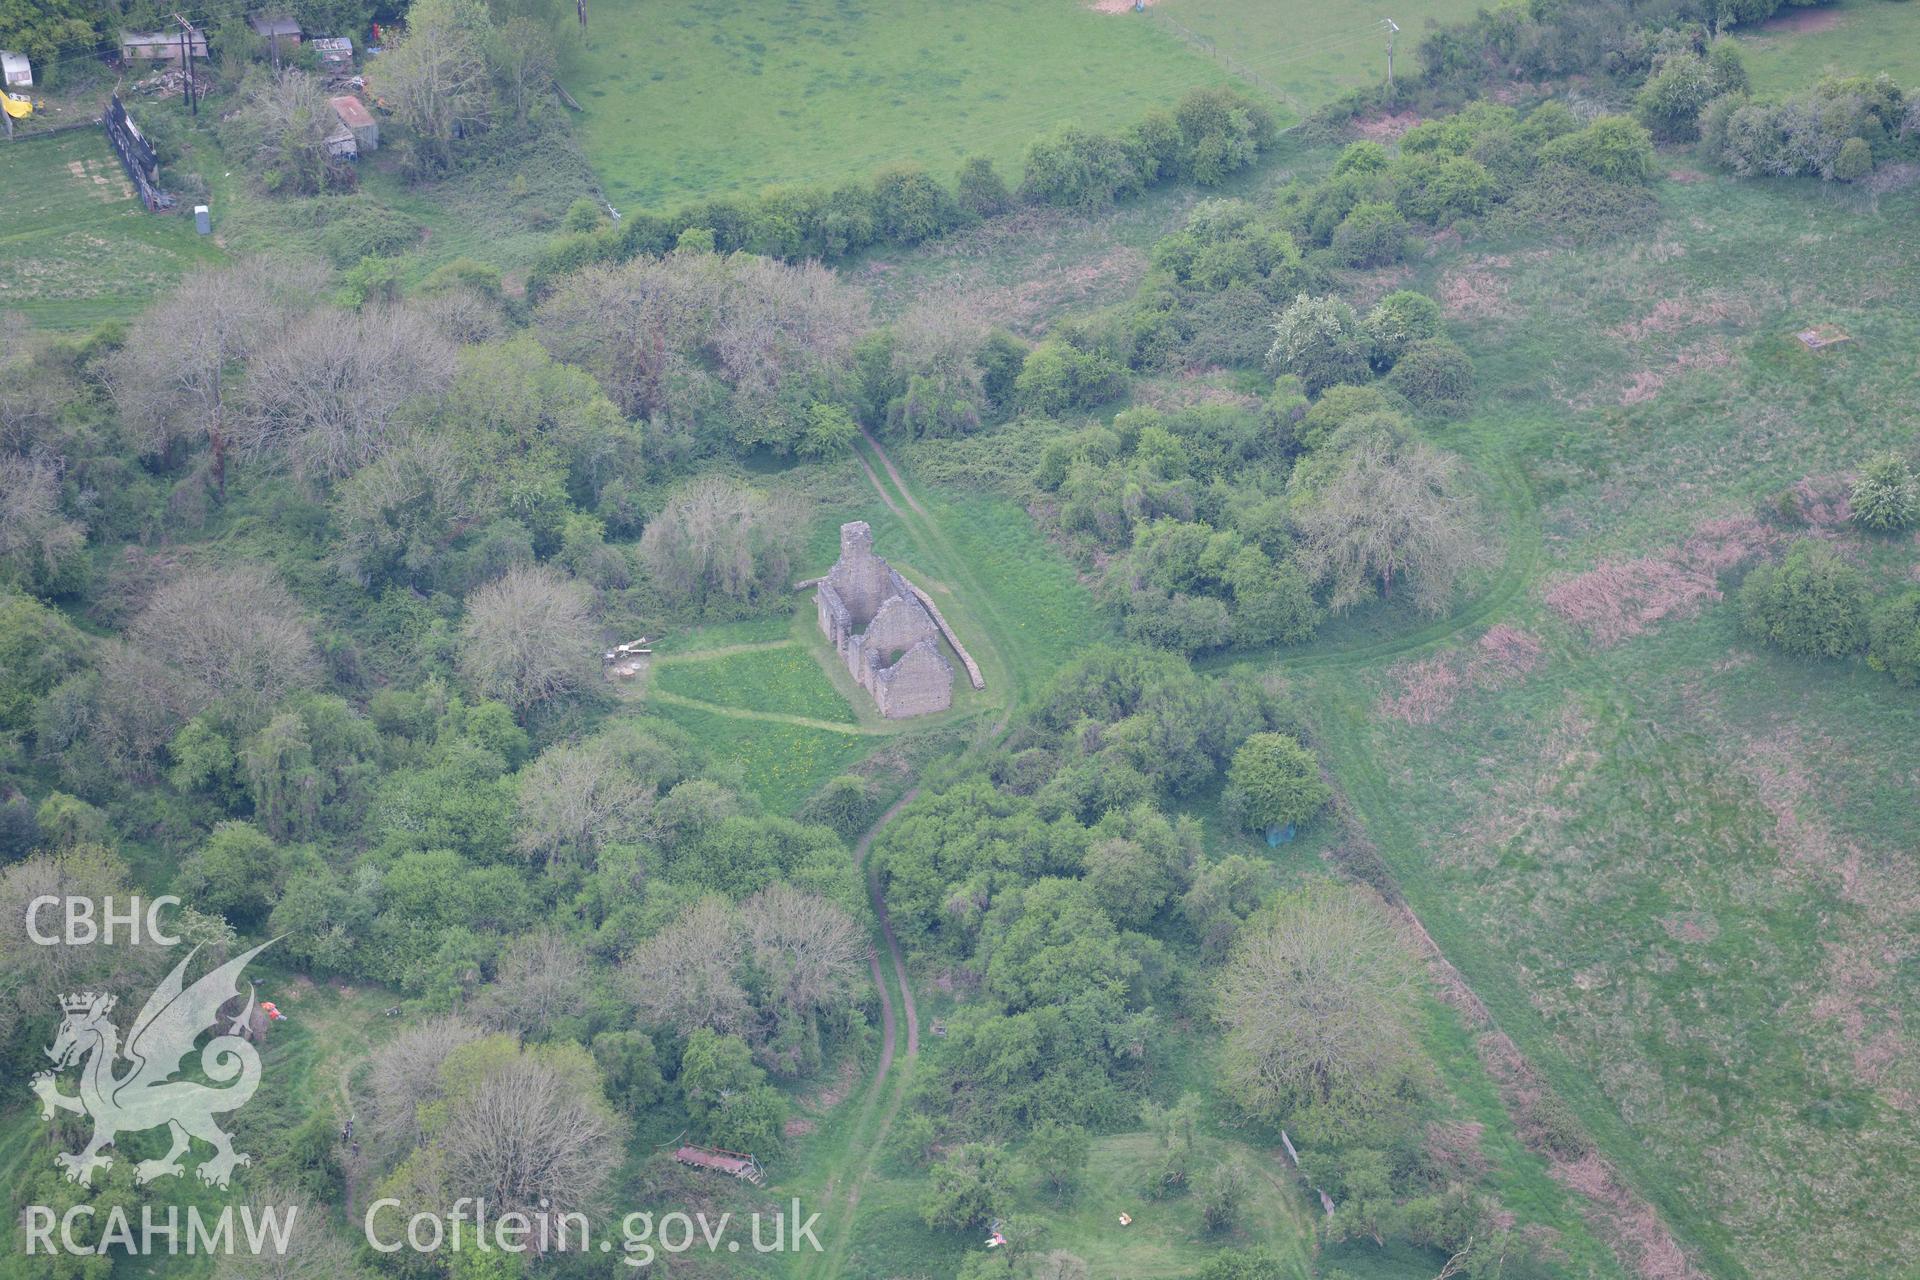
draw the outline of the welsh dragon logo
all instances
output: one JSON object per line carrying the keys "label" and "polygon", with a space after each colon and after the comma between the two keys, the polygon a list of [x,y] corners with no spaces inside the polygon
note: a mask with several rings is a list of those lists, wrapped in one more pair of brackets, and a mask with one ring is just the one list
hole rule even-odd
{"label": "welsh dragon logo", "polygon": [[[214,1114],[236,1111],[253,1096],[262,1073],[258,1052],[241,1034],[254,1003],[250,983],[246,1004],[223,1031],[216,1027],[222,1008],[240,994],[238,982],[245,965],[271,942],[239,955],[185,987],[182,975],[199,948],[195,947],[153,991],[133,1023],[124,1046],[109,1015],[115,1002],[111,995],[88,993],[62,997],[65,1020],[48,1054],[56,1066],[35,1076],[32,1088],[42,1101],[42,1117],[51,1120],[58,1109],[91,1116],[95,1126],[91,1141],[78,1153],[59,1152],[54,1158],[68,1180],[89,1186],[95,1168],[111,1168],[112,1158],[100,1153],[120,1135],[165,1126],[171,1130],[172,1148],[160,1159],[140,1161],[134,1172],[138,1184],[180,1174],[193,1137],[216,1149],[195,1171],[202,1181],[225,1189],[235,1166],[250,1163],[250,1156],[234,1151],[231,1139],[214,1121]],[[198,1054],[202,1073],[222,1088],[173,1078],[205,1031],[217,1032]],[[80,1067],[77,1096],[60,1093],[57,1074],[76,1064]]]}

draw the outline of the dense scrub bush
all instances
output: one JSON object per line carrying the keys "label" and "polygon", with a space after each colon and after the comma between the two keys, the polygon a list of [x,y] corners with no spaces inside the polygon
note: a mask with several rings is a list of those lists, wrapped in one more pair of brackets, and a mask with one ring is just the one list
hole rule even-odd
{"label": "dense scrub bush", "polygon": [[1920,523],[1920,479],[1905,458],[1890,452],[1871,458],[1863,467],[1851,490],[1849,503],[1853,519],[1864,527],[1879,532],[1897,532]]}
{"label": "dense scrub bush", "polygon": [[1088,350],[1061,339],[1049,339],[1028,353],[1013,387],[1020,402],[1027,409],[1047,416],[1100,404],[1115,398],[1125,388],[1126,368],[1102,352]]}
{"label": "dense scrub bush", "polygon": [[421,228],[413,219],[393,208],[366,197],[358,197],[338,205],[318,237],[321,249],[337,267],[349,267],[368,257],[391,257],[403,252],[418,240]]}
{"label": "dense scrub bush", "polygon": [[1405,253],[1407,224],[1391,203],[1367,201],[1355,205],[1335,229],[1330,242],[1334,254],[1348,266],[1375,267],[1390,265],[1401,260]]}
{"label": "dense scrub bush", "polygon": [[1297,377],[1309,395],[1315,395],[1331,385],[1363,381],[1370,367],[1369,339],[1352,307],[1338,297],[1298,295],[1273,323],[1274,338],[1267,357],[1271,369]]}
{"label": "dense scrub bush", "polygon": [[1656,58],[1654,73],[1646,80],[1635,99],[1635,116],[1661,141],[1688,141],[1699,137],[1699,117],[1709,102],[1724,95],[1745,93],[1749,81],[1735,45],[1730,41],[1716,41],[1705,57],[1687,47]]}
{"label": "dense scrub bush", "polygon": [[1443,325],[1439,305],[1429,297],[1413,290],[1397,290],[1380,299],[1365,317],[1365,328],[1371,349],[1371,362],[1376,370],[1390,370],[1411,345],[1441,336]]}
{"label": "dense scrub bush", "polygon": [[922,170],[912,167],[897,167],[884,170],[875,176],[873,183],[873,202],[877,233],[882,237],[901,244],[910,245],[943,234],[961,221],[961,212],[951,193],[940,183]]}
{"label": "dense scrub bush", "polygon": [[1272,116],[1265,106],[1231,88],[1222,86],[1193,90],[1182,99],[1173,116],[1178,129],[1180,168],[1182,175],[1204,186],[1217,185],[1232,174],[1251,165],[1261,151],[1272,145],[1276,135]]}
{"label": "dense scrub bush", "polygon": [[1545,103],[1524,114],[1511,107],[1484,101],[1414,126],[1392,152],[1371,140],[1349,144],[1328,177],[1316,183],[1294,182],[1280,192],[1276,205],[1281,220],[1302,246],[1328,245],[1341,260],[1372,263],[1393,252],[1383,233],[1377,246],[1359,234],[1362,227],[1377,228],[1376,204],[1391,204],[1411,225],[1473,225],[1479,221],[1518,223],[1527,230],[1565,231],[1569,213],[1575,225],[1619,223],[1618,219],[1580,218],[1581,206],[1645,205],[1652,157],[1651,140],[1642,126],[1622,117],[1603,117],[1583,126],[1561,104]]}
{"label": "dense scrub bush", "polygon": [[1773,100],[1744,100],[1730,95],[1713,100],[1699,116],[1702,153],[1742,176],[1809,176],[1850,182],[1866,176],[1878,163],[1920,155],[1920,135],[1912,129],[1909,97],[1888,76],[1823,78],[1813,88]]}
{"label": "dense scrub bush", "polygon": [[1012,197],[1006,183],[987,157],[971,157],[964,163],[955,180],[955,201],[966,216],[975,220],[997,216],[1011,207]]}
{"label": "dense scrub bush", "polygon": [[1861,574],[1824,543],[1807,539],[1796,542],[1780,565],[1761,565],[1750,572],[1738,593],[1742,627],[1751,636],[1799,656],[1840,657],[1859,652],[1867,643],[1865,582]]}
{"label": "dense scrub bush", "polygon": [[1645,182],[1653,171],[1653,153],[1651,136],[1643,125],[1624,117],[1602,117],[1578,132],[1560,136],[1543,145],[1539,154],[1543,164],[1560,164],[1613,183]]}
{"label": "dense scrub bush", "polygon": [[1869,618],[1868,661],[1873,668],[1886,672],[1900,685],[1910,687],[1920,684],[1920,589],[1909,589],[1875,605]]}
{"label": "dense scrub bush", "polygon": [[1871,148],[1865,140],[1859,137],[1850,137],[1842,145],[1833,162],[1832,175],[1835,181],[1852,182],[1865,177],[1873,171],[1873,160]]}
{"label": "dense scrub bush", "polygon": [[1410,343],[1385,379],[1387,386],[1416,408],[1429,413],[1445,416],[1461,413],[1471,404],[1474,388],[1474,375],[1472,361],[1461,348],[1446,339],[1429,338]]}
{"label": "dense scrub bush", "polygon": [[1027,202],[1090,212],[1109,206],[1120,194],[1136,189],[1140,177],[1119,139],[1074,125],[1065,125],[1031,143],[1027,149],[1020,195]]}

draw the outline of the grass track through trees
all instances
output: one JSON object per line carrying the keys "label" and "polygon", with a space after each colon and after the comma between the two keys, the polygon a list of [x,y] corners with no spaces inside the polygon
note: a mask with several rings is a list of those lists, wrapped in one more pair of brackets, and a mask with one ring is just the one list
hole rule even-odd
{"label": "grass track through trees", "polygon": [[[837,1280],[846,1265],[862,1190],[884,1152],[887,1134],[904,1103],[918,1057],[917,1013],[904,959],[891,926],[877,869],[868,866],[868,854],[877,835],[920,794],[917,787],[908,790],[862,835],[854,850],[855,863],[865,872],[871,902],[884,946],[887,963],[884,974],[878,956],[871,964],[882,1002],[883,1040],[878,1064],[840,1163],[827,1177],[828,1204],[843,1206],[843,1217],[822,1255],[802,1254],[796,1274],[797,1280]],[[876,441],[866,435],[866,443],[881,460],[899,495],[922,522],[919,532],[937,537],[937,530]],[[890,510],[903,514],[877,472],[860,456],[866,473]],[[996,741],[1009,724],[1013,705],[1009,698],[988,737]],[[904,1018],[907,1044],[895,1070],[898,1023]],[[898,994],[897,1006],[889,989],[890,985]],[[892,1088],[886,1087],[889,1074],[894,1075]]]}
{"label": "grass track through trees", "polygon": [[[875,836],[920,794],[917,787],[908,791],[864,834],[855,849],[856,862],[866,871],[869,893],[885,949],[885,973],[876,959],[875,977],[881,991],[884,1026],[880,1060],[841,1158],[825,1179],[830,1205],[843,1208],[843,1218],[822,1255],[802,1255],[795,1273],[797,1280],[838,1280],[849,1263],[861,1195],[883,1157],[890,1128],[904,1105],[919,1055],[917,1013],[905,959],[891,926],[877,871],[866,864]],[[919,559],[952,580],[981,626],[964,633],[966,641],[983,659],[991,680],[1007,681],[998,714],[974,749],[987,749],[1005,734],[1021,699],[1032,691],[1032,681],[1051,672],[1047,657],[1034,649],[1038,637],[1023,637],[1007,623],[999,591],[990,591],[970,558],[960,553],[939,519],[910,487],[898,467],[876,439],[866,433],[855,449],[870,481],[916,542]],[[905,1021],[905,1046],[896,1056],[897,1026]],[[865,454],[880,464],[877,471]]]}

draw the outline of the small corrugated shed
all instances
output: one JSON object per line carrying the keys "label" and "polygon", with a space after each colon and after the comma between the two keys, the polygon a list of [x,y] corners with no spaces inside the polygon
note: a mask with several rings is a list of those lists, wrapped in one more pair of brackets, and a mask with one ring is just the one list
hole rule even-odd
{"label": "small corrugated shed", "polygon": [[[183,40],[180,32],[122,32],[120,38],[122,58],[129,60],[158,60],[179,62],[182,58]],[[205,35],[195,30],[185,42],[194,58],[204,58],[209,55]]]}
{"label": "small corrugated shed", "polygon": [[251,27],[261,38],[276,40],[284,46],[300,44],[302,31],[297,21],[290,16],[277,16],[255,15],[248,20]]}
{"label": "small corrugated shed", "polygon": [[351,65],[353,58],[353,46],[350,37],[316,37],[307,42],[317,51],[321,63],[324,67],[335,68]]}
{"label": "small corrugated shed", "polygon": [[756,1159],[750,1154],[684,1144],[676,1150],[673,1158],[681,1164],[723,1173],[752,1183],[757,1186],[764,1185],[764,1172]]}
{"label": "small corrugated shed", "polygon": [[339,123],[325,137],[324,144],[330,157],[356,159],[358,152],[358,145],[352,130],[343,123]]}
{"label": "small corrugated shed", "polygon": [[379,133],[377,123],[366,105],[359,98],[349,95],[330,97],[330,105],[341,124],[350,130],[360,151],[365,152],[376,150],[379,144]]}
{"label": "small corrugated shed", "polygon": [[27,56],[16,52],[0,50],[0,75],[6,88],[25,88],[33,85],[31,65]]}

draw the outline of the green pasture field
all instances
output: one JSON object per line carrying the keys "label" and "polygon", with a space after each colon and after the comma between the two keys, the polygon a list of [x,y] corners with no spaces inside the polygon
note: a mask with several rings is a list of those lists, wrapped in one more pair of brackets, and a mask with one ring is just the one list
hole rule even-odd
{"label": "green pasture field", "polygon": [[[915,163],[945,175],[968,155],[987,155],[1014,181],[1027,143],[1068,120],[1110,131],[1172,104],[1189,88],[1235,78],[1267,99],[1285,124],[1346,88],[1385,76],[1385,40],[1374,27],[1393,8],[1383,0],[1165,0],[1145,13],[1100,12],[1078,0],[979,0],[970,4],[805,0],[776,5],[757,0],[715,0],[707,4],[637,5],[594,11],[589,46],[574,88],[586,111],[577,128],[587,153],[617,206],[660,207],[706,196],[751,194],[770,184],[863,178],[889,164]],[[1432,0],[1418,12],[1397,9],[1407,56],[1423,18],[1470,16],[1474,0]]]}
{"label": "green pasture field", "polygon": [[889,164],[918,163],[944,175],[970,154],[987,154],[1005,169],[1017,163],[1028,140],[1065,119],[1108,128],[1131,123],[1152,107],[1168,105],[1189,87],[1226,79],[1220,66],[1137,15],[1095,13],[1069,0],[986,0],[960,5],[928,0],[767,3],[762,0],[713,0],[709,3],[609,7],[595,11],[582,73],[573,87],[586,112],[577,129],[616,206],[657,207],[703,196],[754,193],[768,184],[862,178]]}
{"label": "green pasture field", "polygon": [[[1881,592],[1914,580],[1920,555],[1911,539],[1866,538],[1842,522],[1801,529],[1748,520],[1769,496],[1803,479],[1830,493],[1867,453],[1916,441],[1912,356],[1920,326],[1900,283],[1920,270],[1913,191],[1872,201],[1814,183],[1736,182],[1693,174],[1661,184],[1662,218],[1648,232],[1592,247],[1468,244],[1414,260],[1412,284],[1441,298],[1482,379],[1479,414],[1436,433],[1489,477],[1488,513],[1502,529],[1502,566],[1475,598],[1440,624],[1380,611],[1352,617],[1311,647],[1268,664],[1309,707],[1323,755],[1411,906],[1507,1032],[1711,1276],[1840,1278],[1900,1272],[1920,1242],[1920,1220],[1875,1207],[1907,1201],[1920,1148],[1916,1060],[1905,1028],[1916,1014],[1910,854],[1920,841],[1910,762],[1920,754],[1920,696],[1855,663],[1788,660],[1741,638],[1731,600],[1742,569],[1738,547],[1776,557],[1794,535],[1813,531],[1863,567]],[[1718,546],[1736,548],[1663,617],[1641,617],[1617,643],[1600,643],[1547,607],[1545,591],[1600,563],[1668,562]],[[1383,705],[1421,675],[1411,662],[1463,662],[1482,631],[1502,621],[1540,637],[1545,659],[1533,673],[1469,684],[1433,724],[1405,724]],[[1814,354],[1791,336],[1814,322],[1839,325],[1854,341]]]}
{"label": "green pasture field", "polygon": [[1223,58],[1253,84],[1276,92],[1292,113],[1302,115],[1349,89],[1385,79],[1387,33],[1382,20],[1393,19],[1402,29],[1395,42],[1395,68],[1398,75],[1418,68],[1413,53],[1431,23],[1465,21],[1484,5],[1477,0],[1427,0],[1410,6],[1383,0],[1347,0],[1321,5],[1308,0],[1156,0],[1146,17],[1214,56]]}
{"label": "green pasture field", "polygon": [[1920,8],[1894,0],[1840,0],[1814,8],[1782,10],[1778,18],[1757,28],[1742,29],[1737,36],[1755,92],[1770,94],[1805,87],[1829,71],[1851,76],[1887,73],[1907,89],[1920,85]]}
{"label": "green pasture field", "polygon": [[220,249],[197,235],[190,210],[151,215],[143,208],[102,130],[89,128],[5,144],[0,175],[4,180],[5,214],[0,220],[0,311],[16,311],[46,329],[81,329],[137,311],[194,265],[219,259]]}

